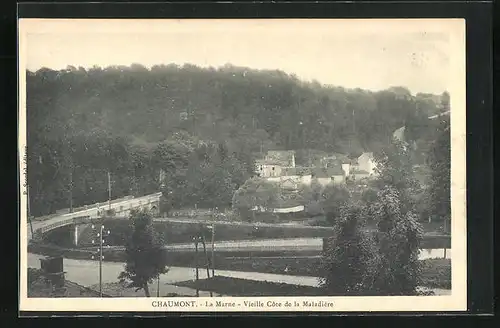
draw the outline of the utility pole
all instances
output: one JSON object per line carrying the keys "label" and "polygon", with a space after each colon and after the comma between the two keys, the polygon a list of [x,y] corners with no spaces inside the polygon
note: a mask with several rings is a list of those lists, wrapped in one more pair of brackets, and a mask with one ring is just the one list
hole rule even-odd
{"label": "utility pole", "polygon": [[100,240],[100,247],[99,266],[99,287],[100,297],[102,297],[102,269],[103,251],[103,236],[102,238],[103,230],[104,226],[102,225],[101,224],[99,236]]}
{"label": "utility pole", "polygon": [[355,121],[355,112],[353,107],[352,116],[353,130],[353,134],[357,133],[356,132]]}
{"label": "utility pole", "polygon": [[111,176],[109,171],[107,172],[108,180],[108,210],[111,210]]}
{"label": "utility pole", "polygon": [[215,275],[215,249],[214,245],[215,235],[215,224],[212,224],[211,228],[212,234],[211,239],[212,263],[212,277],[216,276]]}
{"label": "utility pole", "polygon": [[160,297],[160,275],[158,275],[157,282],[157,297]]}
{"label": "utility pole", "polygon": [[[210,274],[209,267],[210,266],[207,252],[206,247],[205,237],[203,233],[202,234],[202,242],[205,258],[207,262],[206,263],[207,278],[210,278]],[[213,295],[212,291],[210,291],[210,297],[214,296]]]}
{"label": "utility pole", "polygon": [[74,212],[73,211],[73,170],[71,167],[70,172],[70,213]]}
{"label": "utility pole", "polygon": [[199,291],[198,286],[199,276],[198,259],[198,237],[196,237],[194,238],[195,246],[195,258],[196,282],[196,296],[199,297]]}
{"label": "utility pole", "polygon": [[[98,248],[99,256],[99,293],[101,298],[102,296],[102,263],[104,258],[103,255],[103,246],[104,242],[103,235],[105,233],[104,228],[105,228],[103,224],[101,224],[97,236],[99,239],[99,250]],[[110,232],[108,229],[107,234],[109,237]],[[95,229],[95,225],[92,225],[92,229]],[[94,244],[94,240],[92,240],[93,245]],[[94,259],[94,256],[92,256],[92,259]]]}

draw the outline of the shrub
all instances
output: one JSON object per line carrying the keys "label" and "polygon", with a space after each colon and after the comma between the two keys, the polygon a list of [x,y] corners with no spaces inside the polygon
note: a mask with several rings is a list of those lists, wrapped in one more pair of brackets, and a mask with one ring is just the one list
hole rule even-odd
{"label": "shrub", "polygon": [[411,212],[404,212],[404,207],[400,202],[399,193],[393,187],[386,187],[378,194],[378,200],[374,205],[374,213],[378,231],[375,237],[375,256],[370,261],[368,267],[369,269],[365,278],[365,284],[377,295],[413,295],[417,293],[417,287],[420,271],[418,259],[420,243],[423,231],[416,216]]}
{"label": "shrub", "polygon": [[360,209],[355,205],[346,205],[341,208],[339,217],[334,226],[335,232],[332,238],[333,242],[327,245],[322,258],[322,271],[324,275],[322,279],[322,285],[329,295],[358,295],[366,293],[365,286],[363,286],[363,278],[367,269],[367,263],[372,256],[367,235],[361,230],[363,223],[360,218]]}

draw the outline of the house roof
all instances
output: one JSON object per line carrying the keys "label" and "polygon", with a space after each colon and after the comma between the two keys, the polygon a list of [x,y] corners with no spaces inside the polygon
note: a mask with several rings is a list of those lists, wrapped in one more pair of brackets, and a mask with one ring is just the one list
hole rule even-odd
{"label": "house roof", "polygon": [[372,158],[374,157],[373,152],[366,152],[362,154],[358,157],[358,159],[364,157]]}
{"label": "house roof", "polygon": [[282,175],[287,176],[300,176],[307,175],[311,174],[311,169],[313,168],[305,167],[287,167],[282,170]]}
{"label": "house roof", "polygon": [[344,175],[344,172],[340,166],[334,166],[336,167],[321,168],[317,168],[313,170],[312,169],[312,174],[314,177],[321,178],[329,178],[333,176]]}
{"label": "house roof", "polygon": [[255,164],[258,165],[269,165],[285,167],[290,167],[289,163],[278,159],[272,159],[274,158],[268,159],[270,158],[263,158],[265,159],[261,159],[255,160]]}
{"label": "house roof", "polygon": [[294,157],[295,157],[295,151],[290,150],[284,151],[279,150],[275,150],[273,151],[268,151],[265,159],[268,161],[273,161],[271,162],[279,163],[284,166],[292,166]]}

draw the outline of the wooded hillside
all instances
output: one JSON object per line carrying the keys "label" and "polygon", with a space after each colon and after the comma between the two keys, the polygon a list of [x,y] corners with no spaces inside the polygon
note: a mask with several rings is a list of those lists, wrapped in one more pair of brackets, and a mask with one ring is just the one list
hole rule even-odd
{"label": "wooded hillside", "polygon": [[[60,71],[45,69],[27,73],[28,158],[31,211],[33,215],[41,215],[62,207],[69,207],[71,198],[74,206],[107,199],[107,171],[113,174],[113,197],[157,191],[159,187],[158,174],[160,168],[166,169],[169,180],[182,187],[172,194],[191,194],[196,190],[206,190],[182,201],[172,200],[177,206],[189,204],[223,189],[211,203],[230,201],[233,191],[251,175],[254,153],[271,149],[310,149],[355,155],[365,151],[377,152],[389,142],[395,129],[406,125],[406,136],[417,143],[421,155],[426,152],[430,133],[428,116],[439,112],[448,98],[446,93],[441,96],[420,94],[413,96],[406,88],[397,87],[378,92],[355,90],[304,82],[294,76],[278,71],[262,71],[227,65],[219,69],[172,65],[147,68],[135,65],[87,69],[71,67]],[[187,177],[203,177],[192,181],[193,185],[188,188]],[[203,188],[194,184],[203,183]]]}

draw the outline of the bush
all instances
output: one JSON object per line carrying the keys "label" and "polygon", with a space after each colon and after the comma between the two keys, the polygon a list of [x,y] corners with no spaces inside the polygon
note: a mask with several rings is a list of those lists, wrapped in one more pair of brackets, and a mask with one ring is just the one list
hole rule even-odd
{"label": "bush", "polygon": [[333,185],[328,185],[323,191],[321,195],[321,199],[320,203],[323,210],[326,216],[333,226],[335,221],[340,215],[341,209],[346,203],[350,201],[350,195],[347,189]]}
{"label": "bush", "polygon": [[423,234],[423,230],[418,221],[417,217],[411,212],[405,211],[406,204],[400,200],[400,193],[394,187],[387,187],[378,193],[378,200],[373,207],[378,230],[374,242],[376,254],[369,262],[366,277],[366,285],[377,295],[417,295],[417,287],[420,270],[418,257],[420,244]]}
{"label": "bush", "polygon": [[421,268],[420,285],[431,288],[451,289],[451,259],[427,259],[421,261]]}
{"label": "bush", "polygon": [[367,264],[373,255],[370,246],[368,237],[362,230],[362,223],[360,219],[360,208],[352,205],[346,205],[341,208],[340,216],[334,225],[335,232],[332,243],[327,244],[323,253],[322,260],[322,272],[323,274],[322,285],[329,295],[361,295],[366,293],[366,286],[363,285],[363,280],[367,270]]}

